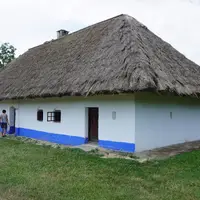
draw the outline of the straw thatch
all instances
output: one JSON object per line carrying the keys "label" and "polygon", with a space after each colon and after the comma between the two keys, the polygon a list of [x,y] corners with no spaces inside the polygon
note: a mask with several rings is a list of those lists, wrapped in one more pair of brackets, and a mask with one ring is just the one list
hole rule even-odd
{"label": "straw thatch", "polygon": [[13,62],[4,70],[0,74],[0,99],[7,99],[26,98],[56,96],[75,95],[81,95],[85,96],[89,95],[106,93],[128,93],[138,91],[144,91],[148,90],[174,92],[178,94],[185,95],[199,94],[200,90],[200,70],[199,66],[189,60],[171,46],[150,31],[146,27],[130,16],[125,15],[121,15],[105,21],[104,21],[68,35],[62,38],[45,43],[29,50]]}

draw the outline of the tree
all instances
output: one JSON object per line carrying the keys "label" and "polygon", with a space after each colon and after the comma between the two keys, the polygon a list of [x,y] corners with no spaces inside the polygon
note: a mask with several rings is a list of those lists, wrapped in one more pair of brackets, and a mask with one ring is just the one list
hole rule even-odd
{"label": "tree", "polygon": [[3,68],[15,58],[15,51],[16,51],[15,47],[11,45],[8,43],[3,43],[0,47],[0,66],[1,70]]}

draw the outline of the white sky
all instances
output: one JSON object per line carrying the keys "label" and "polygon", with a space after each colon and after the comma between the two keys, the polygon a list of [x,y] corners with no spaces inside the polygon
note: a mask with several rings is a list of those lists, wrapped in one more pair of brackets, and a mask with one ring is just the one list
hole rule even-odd
{"label": "white sky", "polygon": [[65,29],[71,32],[95,23],[120,14],[127,14],[134,17],[139,21],[145,24],[148,28],[168,42],[178,50],[191,59],[200,65],[200,0],[72,0],[0,0],[0,43],[4,42],[8,42],[14,45],[18,49],[17,54],[21,54],[30,48],[49,40],[56,38],[56,31],[59,29]]}

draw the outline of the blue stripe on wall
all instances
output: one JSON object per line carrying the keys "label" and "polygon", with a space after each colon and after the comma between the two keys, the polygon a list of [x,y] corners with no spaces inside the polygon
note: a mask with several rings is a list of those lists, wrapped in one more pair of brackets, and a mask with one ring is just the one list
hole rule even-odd
{"label": "blue stripe on wall", "polygon": [[[49,133],[46,132],[29,129],[23,128],[15,128],[16,133],[15,131],[16,136],[21,136],[35,139],[40,140],[56,143],[66,145],[70,145],[74,146],[75,145],[79,145],[84,144],[88,142],[88,138],[84,138],[82,137],[65,135],[61,134]],[[99,140],[99,146],[100,146],[104,148],[115,150],[127,152],[134,152],[135,150],[135,144],[131,143],[121,142],[107,141],[103,140]]]}
{"label": "blue stripe on wall", "polygon": [[34,130],[23,128],[16,128],[16,136],[22,136],[39,140],[41,140],[56,143],[66,145],[80,145],[86,143],[87,143],[87,138],[80,137],[76,136],[72,136],[60,134],[49,133],[41,131]]}
{"label": "blue stripe on wall", "polygon": [[110,141],[100,140],[99,142],[99,146],[101,146],[101,147],[110,149],[119,151],[130,152],[135,152],[135,144],[131,143],[122,142],[118,142]]}

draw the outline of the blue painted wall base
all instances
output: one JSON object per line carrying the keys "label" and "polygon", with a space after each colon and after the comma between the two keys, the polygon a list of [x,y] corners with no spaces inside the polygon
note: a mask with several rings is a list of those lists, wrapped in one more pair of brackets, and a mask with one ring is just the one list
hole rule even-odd
{"label": "blue painted wall base", "polygon": [[62,134],[58,134],[50,133],[34,130],[22,128],[16,128],[16,136],[22,136],[35,139],[40,140],[46,141],[59,144],[68,145],[80,145],[86,143],[87,143],[87,138],[80,137],[76,136],[71,136]]}
{"label": "blue painted wall base", "polygon": [[[21,136],[35,139],[40,140],[51,142],[59,144],[68,145],[73,145],[71,146],[79,145],[83,144],[88,143],[88,138],[86,138],[75,136],[71,136],[62,134],[48,133],[46,132],[29,129],[23,128],[15,128],[15,132],[16,136]],[[121,142],[107,141],[103,140],[99,140],[98,145],[104,148],[120,151],[129,152],[134,152],[135,150],[135,144],[131,143]]]}
{"label": "blue painted wall base", "polygon": [[118,142],[110,141],[100,140],[99,142],[99,146],[101,146],[101,147],[114,150],[126,152],[135,152],[135,144],[131,143],[122,142]]}

